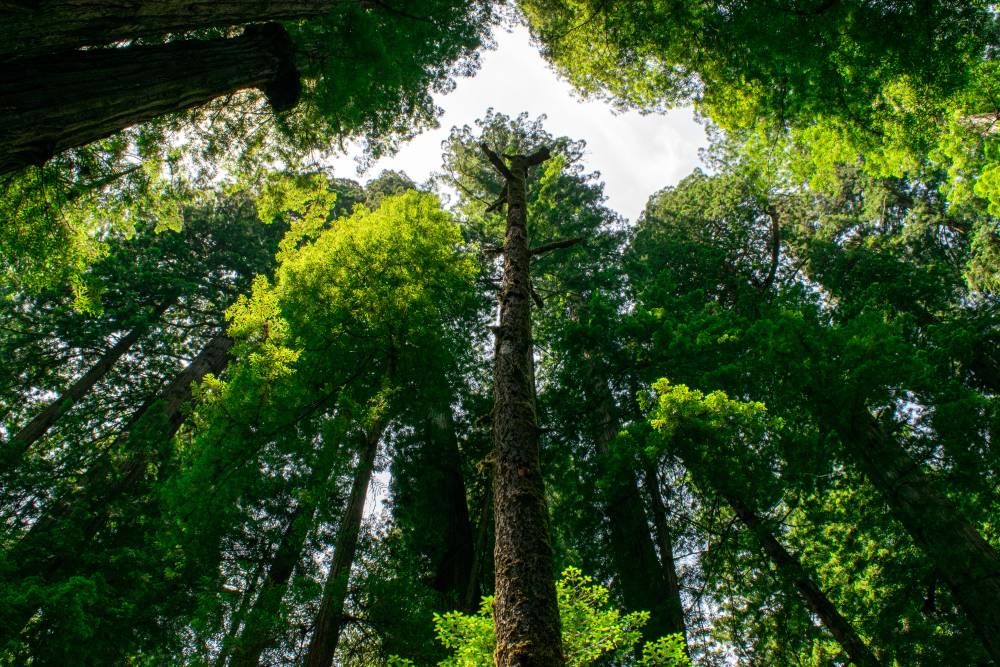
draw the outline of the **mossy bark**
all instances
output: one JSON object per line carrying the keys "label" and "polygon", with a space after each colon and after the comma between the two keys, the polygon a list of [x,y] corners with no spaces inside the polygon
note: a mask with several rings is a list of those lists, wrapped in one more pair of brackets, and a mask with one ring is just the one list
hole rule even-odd
{"label": "mossy bark", "polygon": [[563,665],[559,614],[555,589],[553,555],[539,453],[539,429],[537,424],[532,369],[531,299],[529,280],[530,257],[526,204],[526,176],[528,167],[546,160],[549,152],[543,150],[531,156],[512,156],[509,169],[496,154],[483,148],[506,182],[507,221],[500,292],[500,318],[495,350],[493,432],[495,461],[493,490],[495,519],[495,594],[494,615],[496,631],[495,664],[499,667],[553,667]]}

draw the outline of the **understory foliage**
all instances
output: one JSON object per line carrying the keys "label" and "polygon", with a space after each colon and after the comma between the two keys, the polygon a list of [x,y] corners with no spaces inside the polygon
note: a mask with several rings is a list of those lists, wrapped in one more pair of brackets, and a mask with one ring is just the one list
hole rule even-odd
{"label": "understory foliage", "polygon": [[[679,633],[643,644],[640,652],[641,629],[649,621],[649,613],[642,611],[624,614],[610,605],[610,592],[576,568],[566,568],[556,586],[562,625],[563,649],[567,666],[574,667],[621,662],[635,655],[640,655],[634,664],[646,667],[684,667],[691,664],[685,654],[683,637]],[[482,600],[480,610],[475,614],[452,612],[434,615],[437,638],[443,646],[454,653],[438,664],[442,667],[474,667],[493,664],[495,644],[491,596]],[[388,664],[402,667],[415,664],[406,659],[392,658]]]}

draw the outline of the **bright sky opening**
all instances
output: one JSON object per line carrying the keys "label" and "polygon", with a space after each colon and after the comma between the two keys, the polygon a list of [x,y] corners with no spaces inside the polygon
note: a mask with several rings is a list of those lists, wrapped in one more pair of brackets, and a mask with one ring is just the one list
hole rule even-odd
{"label": "bright sky opening", "polygon": [[[402,171],[417,182],[424,181],[441,166],[442,143],[452,126],[471,125],[491,107],[511,117],[527,110],[531,117],[546,115],[545,127],[551,134],[586,140],[587,146],[585,165],[588,171],[599,171],[605,184],[609,207],[633,221],[638,217],[651,194],[666,186],[675,184],[699,165],[698,151],[707,145],[704,128],[696,122],[691,108],[678,109],[666,114],[615,113],[604,101],[582,101],[542,58],[530,41],[528,30],[520,26],[509,32],[499,31],[496,35],[497,49],[483,53],[481,69],[475,77],[459,79],[455,90],[450,94],[436,97],[436,102],[444,109],[439,128],[423,133],[401,148],[397,155],[378,161],[362,178],[366,180],[386,169]],[[355,153],[349,153],[331,162],[337,174],[344,177],[356,177]]]}

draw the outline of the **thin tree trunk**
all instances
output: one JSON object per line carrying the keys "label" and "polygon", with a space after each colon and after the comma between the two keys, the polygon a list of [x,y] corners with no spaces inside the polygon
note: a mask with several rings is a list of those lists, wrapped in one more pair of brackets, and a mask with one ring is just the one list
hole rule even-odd
{"label": "thin tree trunk", "polygon": [[[37,576],[50,582],[74,570],[77,551],[86,549],[106,524],[111,505],[139,484],[149,465],[161,450],[158,445],[172,438],[184,420],[183,406],[191,396],[192,384],[200,380],[208,373],[220,373],[226,366],[233,340],[221,334],[210,341],[198,356],[189,363],[161,393],[159,397],[145,406],[133,420],[133,425],[122,437],[129,455],[124,464],[116,465],[105,458],[98,461],[86,474],[82,485],[56,501],[7,553],[7,561],[13,564],[12,574],[16,578]],[[35,611],[37,606],[29,604],[0,611],[0,643],[20,632]],[[62,532],[64,528],[79,539],[68,543]]]}
{"label": "thin tree trunk", "polygon": [[0,61],[71,50],[85,46],[102,46],[125,40],[155,37],[208,28],[222,28],[250,23],[302,19],[327,15],[337,4],[344,4],[345,0],[37,0],[26,5],[0,3],[0,22],[4,27],[5,38],[0,46]]}
{"label": "thin tree trunk", "polygon": [[852,662],[859,667],[880,667],[880,663],[871,650],[857,634],[852,625],[845,619],[804,569],[798,559],[791,555],[778,541],[764,523],[739,496],[732,492],[724,491],[723,495],[738,517],[749,529],[776,567],[779,577],[794,585],[810,610],[817,616],[833,636]]}
{"label": "thin tree trunk", "polygon": [[660,490],[659,479],[656,470],[650,463],[646,461],[644,473],[645,487],[650,500],[651,512],[653,517],[657,546],[660,552],[660,564],[665,585],[666,611],[670,620],[670,632],[681,632],[687,638],[679,582],[674,562],[672,535],[667,520],[666,506]]}
{"label": "thin tree trunk", "polygon": [[325,582],[320,607],[316,619],[313,632],[304,662],[304,667],[331,667],[343,625],[344,606],[346,599],[350,574],[356,553],[367,494],[371,479],[379,443],[386,425],[384,422],[372,427],[368,434],[356,468],[348,503],[337,534],[333,560]]}
{"label": "thin tree trunk", "polygon": [[[603,461],[608,483],[604,493],[606,511],[610,531],[611,553],[626,608],[630,611],[648,611],[651,617],[643,630],[644,637],[649,640],[672,634],[686,632],[678,589],[670,587],[670,580],[664,577],[668,568],[662,566],[656,555],[634,470],[628,462],[617,460],[611,454],[609,444],[618,436],[619,424],[613,413],[612,396],[605,383],[596,381],[597,390],[601,404],[598,409],[601,419],[601,428],[596,440],[598,457]],[[673,572],[672,550],[663,553],[664,565],[669,564],[669,572]]]}
{"label": "thin tree trunk", "polygon": [[484,563],[488,548],[490,535],[489,524],[494,512],[492,500],[492,489],[487,485],[483,496],[479,519],[476,528],[476,538],[474,547],[472,564],[470,570],[463,602],[462,610],[468,613],[474,613],[479,607],[481,592],[480,583]]}
{"label": "thin tree trunk", "polygon": [[881,495],[892,513],[934,565],[993,661],[1000,665],[1000,555],[959,512],[957,508],[937,489],[937,485],[893,438],[887,434],[874,416],[865,410],[848,424],[834,416],[832,422],[850,455]]}
{"label": "thin tree trunk", "polygon": [[553,556],[540,460],[532,374],[531,300],[529,278],[530,254],[527,232],[526,185],[527,168],[550,157],[546,148],[530,156],[511,156],[509,168],[497,154],[482,146],[493,165],[506,181],[507,222],[500,296],[500,318],[497,339],[494,384],[493,436],[495,459],[493,495],[494,499],[496,541],[494,553],[495,577],[494,615],[496,632],[495,664],[499,667],[553,667],[563,665],[560,624],[555,587]]}
{"label": "thin tree trunk", "polygon": [[313,505],[300,504],[293,510],[275,553],[269,565],[267,573],[258,595],[249,612],[239,639],[231,650],[230,667],[258,667],[261,654],[275,642],[281,619],[279,613],[282,600],[287,590],[288,584],[295,567],[300,560],[313,515]]}
{"label": "thin tree trunk", "polygon": [[146,321],[134,328],[121,338],[83,375],[78,379],[61,395],[47,406],[12,437],[0,462],[0,474],[5,473],[17,465],[32,446],[47,433],[60,417],[68,411],[89,393],[91,389],[107,375],[113,367],[158,320],[174,301],[172,299],[163,302],[156,308]]}
{"label": "thin tree trunk", "polygon": [[330,499],[327,485],[336,458],[335,453],[337,448],[328,444],[323,450],[309,481],[309,492],[306,496],[309,500],[300,501],[291,514],[278,546],[272,558],[260,592],[250,611],[244,628],[231,652],[230,667],[258,667],[261,654],[273,645],[278,638],[283,620],[280,615],[281,603],[287,591],[289,582],[296,566],[301,560],[307,536],[313,525],[316,510],[322,503],[337,502]]}
{"label": "thin tree trunk", "polygon": [[20,62],[0,70],[0,174],[43,163],[57,153],[102,139],[129,127],[168,114],[197,107],[219,97],[252,87],[263,90],[275,111],[288,110],[297,103],[300,91],[299,77],[291,58],[292,44],[287,32],[279,23],[248,27],[240,37],[170,42],[160,45],[100,49],[63,53]]}

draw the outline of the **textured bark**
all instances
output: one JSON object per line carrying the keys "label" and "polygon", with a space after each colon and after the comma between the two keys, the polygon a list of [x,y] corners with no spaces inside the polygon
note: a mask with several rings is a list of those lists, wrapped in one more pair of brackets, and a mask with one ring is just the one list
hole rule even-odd
{"label": "textured bark", "polygon": [[831,424],[839,434],[848,453],[881,495],[892,513],[934,565],[993,661],[1000,665],[1000,555],[976,530],[938,489],[936,484],[909,455],[901,445],[885,432],[875,417],[864,410],[848,423],[838,415],[829,416]]}
{"label": "textured bark", "polygon": [[344,606],[348,589],[349,578],[357,548],[366,499],[379,443],[386,424],[382,424],[372,428],[368,434],[356,468],[347,506],[337,534],[333,560],[325,582],[320,606],[314,625],[314,629],[303,665],[307,667],[331,667],[343,625]]}
{"label": "textured bark", "polygon": [[596,442],[598,455],[604,464],[608,482],[604,495],[610,535],[611,551],[619,586],[628,611],[649,611],[651,619],[643,629],[644,639],[651,640],[670,634],[685,632],[683,614],[675,575],[672,581],[664,576],[668,573],[674,574],[672,549],[662,552],[663,565],[657,558],[635,472],[628,463],[614,460],[608,446],[618,434],[619,424],[613,413],[611,394],[604,383],[596,381],[597,389],[601,402],[599,410],[602,423]]}
{"label": "textured bark", "polygon": [[0,3],[0,18],[5,38],[0,46],[0,61],[75,49],[84,46],[100,46],[131,39],[157,37],[169,34],[208,28],[219,28],[258,22],[292,20],[323,16],[346,0],[36,0],[25,5]]}
{"label": "textured bark", "polygon": [[286,31],[278,23],[248,27],[241,37],[171,42],[161,45],[87,50],[42,57],[0,68],[0,128],[0,174],[44,162],[59,152],[91,143],[129,127],[168,114],[197,107],[219,97],[252,87],[263,91],[276,111],[286,110],[297,104],[301,84],[291,56],[292,43]]}
{"label": "textured bark", "polygon": [[851,661],[859,667],[880,667],[881,664],[871,650],[857,634],[852,625],[845,619],[804,569],[798,559],[791,555],[778,541],[764,523],[739,496],[731,492],[724,492],[724,496],[738,517],[754,535],[767,555],[775,566],[779,577],[795,586],[808,608],[817,616],[839,644]]}
{"label": "textured bark", "polygon": [[559,614],[555,589],[553,557],[540,463],[532,368],[531,300],[529,278],[530,255],[527,231],[526,176],[528,167],[548,159],[547,149],[530,156],[511,156],[509,169],[501,158],[484,146],[484,151],[506,182],[507,221],[500,295],[500,319],[495,353],[493,431],[495,461],[493,486],[496,542],[494,551],[496,652],[496,667],[546,667],[563,665]]}
{"label": "textured bark", "polygon": [[[6,554],[8,562],[15,564],[11,574],[16,578],[35,576],[49,582],[72,575],[76,566],[76,553],[67,550],[74,547],[81,551],[87,548],[106,524],[111,505],[139,484],[150,464],[161,451],[158,445],[171,439],[184,421],[183,405],[191,396],[193,383],[199,381],[208,373],[221,373],[225,368],[233,341],[225,336],[216,336],[174,379],[161,393],[158,398],[145,406],[133,420],[131,429],[123,436],[129,456],[125,463],[115,465],[105,458],[91,466],[78,489],[56,500],[48,510]],[[32,604],[0,610],[0,643],[20,632],[36,610]],[[64,531],[75,535],[77,539],[71,543],[65,539]]]}
{"label": "textured bark", "polygon": [[644,479],[653,517],[657,546],[660,552],[662,575],[665,587],[665,597],[664,610],[667,616],[670,632],[686,634],[679,582],[673,558],[673,550],[672,535],[666,518],[667,514],[664,500],[660,491],[659,478],[654,467],[647,462],[644,471]]}
{"label": "textured bark", "polygon": [[144,335],[172,304],[173,300],[164,302],[156,308],[147,321],[134,328],[121,338],[82,376],[77,380],[62,394],[37,415],[12,437],[0,462],[0,472],[5,472],[16,465],[34,444],[45,435],[58,419],[89,393],[91,389],[107,375],[120,358],[126,355],[140,338]]}

